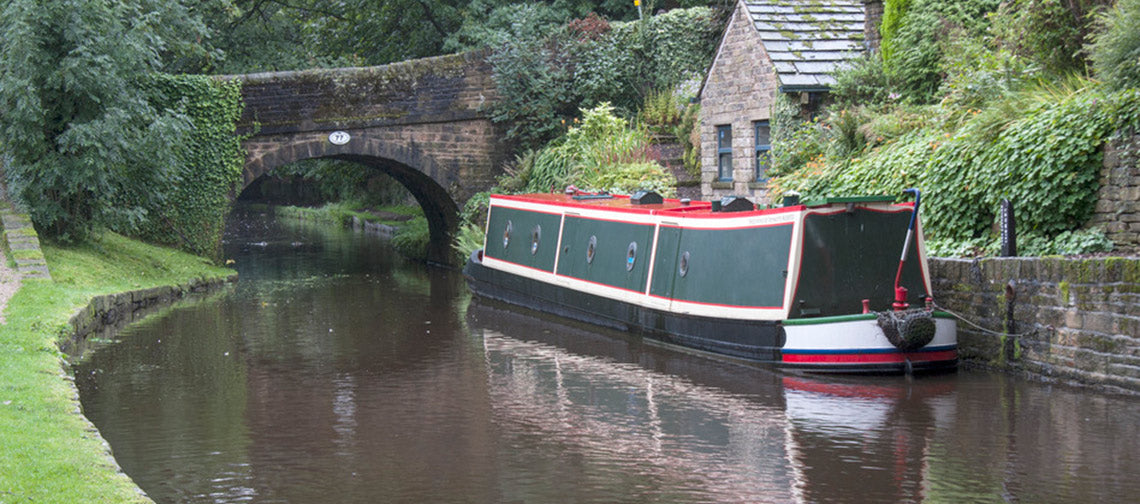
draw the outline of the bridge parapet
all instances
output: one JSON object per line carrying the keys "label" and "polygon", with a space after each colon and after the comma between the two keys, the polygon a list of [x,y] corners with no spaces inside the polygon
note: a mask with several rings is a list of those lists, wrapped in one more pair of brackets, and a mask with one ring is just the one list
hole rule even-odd
{"label": "bridge parapet", "polygon": [[330,131],[385,126],[462,121],[486,118],[482,111],[497,95],[483,51],[459,54],[413,60],[379,66],[262,73],[227,77],[241,79],[245,110],[238,125],[239,133],[266,135],[304,131]]}

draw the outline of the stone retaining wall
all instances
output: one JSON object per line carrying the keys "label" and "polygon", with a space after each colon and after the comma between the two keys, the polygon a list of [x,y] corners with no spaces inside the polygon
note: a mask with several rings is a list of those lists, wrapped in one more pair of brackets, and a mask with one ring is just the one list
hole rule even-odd
{"label": "stone retaining wall", "polygon": [[1100,183],[1094,215],[1088,225],[1102,228],[1120,251],[1140,251],[1140,133],[1121,134],[1104,146],[1104,161],[1100,176]]}
{"label": "stone retaining wall", "polygon": [[73,315],[69,321],[70,331],[70,340],[61,342],[61,350],[72,356],[81,355],[85,340],[95,337],[105,338],[123,327],[192,294],[203,294],[219,290],[224,286],[237,281],[237,274],[222,278],[201,279],[174,286],[163,286],[95,297],[88,304]]}
{"label": "stone retaining wall", "polygon": [[1120,391],[1140,392],[1140,258],[987,258],[978,260],[954,259],[934,259],[930,261],[934,293],[937,303],[980,325],[982,330],[959,321],[959,349],[964,361],[1061,381],[1072,381]]}

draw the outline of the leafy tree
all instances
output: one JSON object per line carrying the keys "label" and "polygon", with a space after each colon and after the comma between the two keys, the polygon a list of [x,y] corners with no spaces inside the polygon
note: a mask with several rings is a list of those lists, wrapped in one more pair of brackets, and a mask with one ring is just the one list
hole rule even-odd
{"label": "leafy tree", "polygon": [[189,24],[177,29],[162,24],[186,12],[181,2],[139,2],[131,0],[8,0],[3,6],[0,25],[0,143],[11,160],[6,172],[14,196],[27,205],[38,228],[47,235],[68,239],[82,239],[93,225],[135,226],[143,219],[148,202],[132,197],[133,204],[115,205],[126,192],[161,200],[171,170],[178,162],[167,146],[179,142],[189,127],[184,115],[174,110],[155,110],[138,80],[161,67],[163,55],[193,54],[188,45],[167,42],[166,36],[191,34],[199,27]]}
{"label": "leafy tree", "polygon": [[268,71],[295,70],[310,68],[349,66],[359,64],[359,60],[339,54],[324,57],[317,53],[309,35],[305,31],[305,24],[313,13],[268,0],[216,0],[201,5],[199,10],[211,29],[213,44],[220,49],[213,60],[210,69],[213,73],[234,74]]}
{"label": "leafy tree", "polygon": [[[226,60],[216,65],[228,72],[331,66],[382,64],[464,50],[498,46],[510,36],[541,31],[592,13],[614,20],[632,20],[637,18],[637,10],[629,0],[556,0],[549,2],[529,2],[521,0],[343,0],[336,2],[316,0],[205,0],[199,9],[215,32],[215,45],[224,52]],[[671,0],[656,2],[662,7],[701,5],[697,0]]]}
{"label": "leafy tree", "polygon": [[505,125],[507,138],[519,142],[523,148],[535,148],[560,134],[581,108],[591,108],[604,102],[611,103],[616,112],[627,117],[633,116],[647,94],[655,89],[671,89],[687,79],[702,74],[710,61],[722,28],[713,12],[707,8],[676,9],[641,21],[610,23],[595,14],[576,20],[557,30],[531,38],[513,38],[496,48],[490,58],[500,98],[491,111],[491,120]]}
{"label": "leafy tree", "polygon": [[513,40],[537,40],[566,22],[570,17],[569,13],[549,3],[511,3],[507,4],[494,0],[475,0],[462,12],[463,20],[459,29],[447,37],[444,44],[444,51],[458,51],[488,47],[499,47]]}

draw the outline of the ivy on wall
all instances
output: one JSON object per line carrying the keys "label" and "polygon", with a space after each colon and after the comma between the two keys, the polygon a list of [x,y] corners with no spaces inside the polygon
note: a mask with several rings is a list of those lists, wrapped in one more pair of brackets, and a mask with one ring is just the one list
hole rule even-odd
{"label": "ivy on wall", "polygon": [[1117,130],[1140,128],[1140,88],[1113,93],[1089,86],[1056,101],[1042,100],[1028,107],[1016,119],[1000,124],[980,112],[956,127],[945,128],[938,124],[921,127],[848,158],[806,167],[772,181],[778,191],[797,190],[809,198],[856,194],[898,194],[906,187],[920,187],[924,192],[925,227],[929,238],[964,241],[985,236],[994,221],[994,213],[1003,198],[1016,202],[1019,229],[1044,237],[1053,237],[1084,224],[1094,209],[1099,171],[1104,158],[1101,147]]}
{"label": "ivy on wall", "polygon": [[172,185],[158,202],[147,206],[147,217],[136,233],[140,238],[177,247],[199,255],[218,258],[225,217],[229,209],[229,193],[235,189],[240,179],[245,156],[240,137],[235,132],[235,126],[243,111],[240,80],[220,81],[207,76],[155,74],[147,78],[145,86],[155,109],[179,109],[192,123],[192,130],[181,143],[170,146],[181,161],[179,172],[174,174]]}

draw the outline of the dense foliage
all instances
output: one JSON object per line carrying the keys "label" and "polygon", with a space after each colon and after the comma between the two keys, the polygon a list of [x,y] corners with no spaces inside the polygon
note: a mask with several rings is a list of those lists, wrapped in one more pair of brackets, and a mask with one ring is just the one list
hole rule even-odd
{"label": "dense foliage", "polygon": [[539,192],[560,191],[572,184],[584,190],[605,191],[628,194],[640,189],[652,189],[664,195],[673,195],[675,179],[660,166],[654,159],[648,132],[644,128],[631,126],[627,121],[615,116],[611,105],[604,103],[592,109],[583,109],[580,125],[570,127],[563,136],[539,150],[521,157],[513,175],[500,181],[501,189],[513,192]]}
{"label": "dense foliage", "polygon": [[[892,35],[895,52],[872,56],[838,74],[834,104],[815,121],[799,122],[786,104],[777,103],[773,114],[774,192],[797,190],[806,197],[875,193],[896,194],[906,187],[920,187],[929,197],[924,209],[927,234],[936,253],[956,254],[992,251],[997,245],[991,230],[1000,201],[1007,198],[1015,204],[1024,253],[1076,253],[1111,249],[1111,243],[1097,230],[1079,231],[1094,210],[1103,144],[1117,132],[1140,129],[1140,88],[1120,82],[1110,88],[1070,72],[1085,69],[1085,53],[1096,63],[1109,52],[1135,50],[1136,29],[1108,33],[1137,19],[1124,13],[1127,1],[1098,18],[1105,29],[1092,35],[1096,43],[1083,51],[1078,41],[1093,28],[1083,14],[1096,9],[1096,1],[1012,0],[983,16],[992,2],[969,0],[932,5],[922,0],[895,3],[895,24],[883,36]],[[1130,63],[1114,55],[1124,72],[1138,67],[1135,55]],[[921,61],[925,50],[936,59]]]}
{"label": "dense foliage", "polygon": [[297,177],[323,201],[336,201],[348,203],[351,207],[366,208],[413,202],[414,198],[402,184],[376,168],[353,162],[327,159],[310,159],[279,167],[273,171],[272,176],[285,178]]}
{"label": "dense foliage", "polygon": [[919,187],[931,196],[926,207],[926,228],[930,237],[964,241],[985,235],[994,221],[994,214],[1002,198],[1017,202],[1019,228],[1049,237],[1080,226],[1090,216],[1095,199],[1102,156],[1100,146],[1119,127],[1140,127],[1140,91],[1108,94],[1096,89],[1085,88],[1060,96],[1045,92],[1031,93],[1017,102],[1026,109],[1019,115],[1003,121],[979,110],[959,125],[931,123],[856,153],[853,157],[832,157],[773,181],[778,190],[796,190],[810,197],[860,193],[898,194],[906,187]]}
{"label": "dense foliage", "polygon": [[128,229],[139,225],[146,216],[146,208],[160,204],[164,194],[153,189],[168,186],[182,161],[167,145],[180,143],[192,127],[183,103],[172,103],[168,109],[154,106],[140,83],[161,66],[161,54],[181,46],[165,43],[162,35],[171,28],[156,24],[172,16],[180,2],[154,2],[55,0],[12,0],[5,3],[0,18],[0,143],[10,158],[7,175],[13,195],[27,205],[37,229],[46,235],[66,239],[83,239],[94,225],[111,225]]}
{"label": "dense foliage", "polygon": [[1095,37],[1090,49],[1092,59],[1097,75],[1115,88],[1122,89],[1140,87],[1140,0],[1119,0],[1114,8],[1101,14],[1096,20],[1102,29]]}
{"label": "dense foliage", "polygon": [[[548,2],[529,2],[521,0],[347,0],[335,2],[319,0],[268,1],[264,0],[200,0],[195,9],[213,30],[211,42],[218,49],[210,54],[213,70],[224,73],[247,73],[256,71],[381,64],[472,49],[498,46],[521,32],[544,33],[571,20],[594,13],[607,19],[627,21],[638,18],[638,10],[630,0],[556,0]],[[697,0],[646,0],[646,14],[657,8],[689,7],[708,4]]]}
{"label": "dense foliage", "polygon": [[562,133],[563,121],[572,118],[580,108],[591,108],[603,102],[611,103],[620,115],[633,116],[652,90],[671,89],[687,79],[699,77],[711,60],[720,28],[712,10],[706,8],[675,9],[638,22],[610,23],[600,17],[591,15],[548,33],[532,34],[522,33],[498,47],[490,58],[494,68],[494,78],[502,99],[492,110],[492,120],[505,125],[508,139],[518,141],[523,148],[536,148]]}
{"label": "dense foliage", "polygon": [[[235,131],[235,124],[242,114],[241,87],[239,81],[219,81],[206,76],[153,74],[146,79],[146,88],[156,108],[182,107],[192,127],[181,143],[171,143],[167,148],[178,161],[168,186],[147,188],[148,192],[162,194],[162,198],[146,207],[146,218],[139,227],[138,235],[155,243],[169,244],[200,255],[218,257],[225,217],[229,209],[229,196],[239,182],[245,158],[245,152]],[[135,192],[125,196],[121,201],[139,197]]]}

